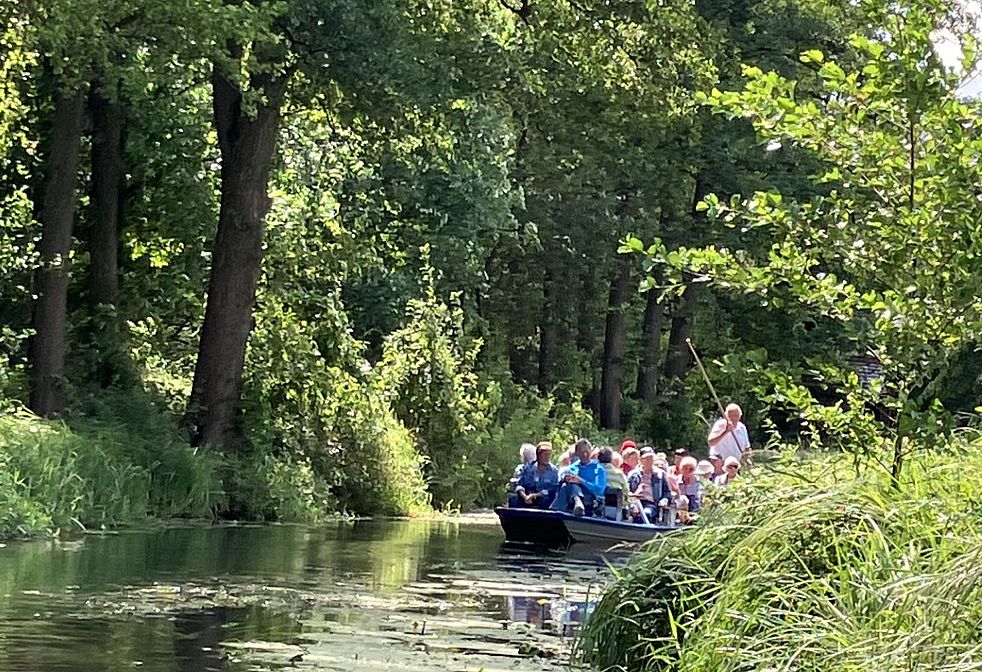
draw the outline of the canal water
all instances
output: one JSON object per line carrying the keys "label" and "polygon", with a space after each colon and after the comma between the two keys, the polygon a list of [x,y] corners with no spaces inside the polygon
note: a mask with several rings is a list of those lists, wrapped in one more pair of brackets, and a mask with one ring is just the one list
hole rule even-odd
{"label": "canal water", "polygon": [[85,537],[80,540],[10,544],[0,549],[0,669],[4,672],[173,672],[307,670],[565,670],[573,636],[594,604],[617,559],[586,551],[571,553],[532,552],[506,546],[499,528],[487,519],[455,521],[347,521],[324,527],[274,526],[227,526],[174,528]]}

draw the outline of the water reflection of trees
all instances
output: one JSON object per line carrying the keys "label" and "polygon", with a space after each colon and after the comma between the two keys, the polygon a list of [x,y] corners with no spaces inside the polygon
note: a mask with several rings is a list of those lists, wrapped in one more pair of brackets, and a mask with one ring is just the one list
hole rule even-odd
{"label": "water reflection of trees", "polygon": [[460,525],[454,522],[438,521],[414,521],[374,520],[360,521],[326,535],[324,539],[312,546],[307,562],[307,580],[325,586],[330,586],[332,581],[343,583],[356,583],[376,595],[391,595],[398,592],[406,585],[422,578],[427,570],[451,566],[458,563],[494,558],[501,539],[492,528],[487,534],[470,529],[467,534],[461,534]]}
{"label": "water reflection of trees", "polygon": [[221,671],[226,669],[226,656],[222,646],[228,609],[222,608],[192,611],[175,615],[174,627],[173,650],[178,672],[202,672]]}
{"label": "water reflection of trees", "polygon": [[[324,606],[337,596],[339,612],[352,595],[370,594],[396,606],[409,595],[403,588],[422,579],[447,584],[447,593],[440,597],[454,603],[467,602],[466,588],[457,588],[451,577],[488,573],[489,581],[501,576],[497,529],[465,527],[447,521],[356,521],[318,528],[287,526],[191,528],[84,538],[80,541],[27,544],[0,549],[0,596],[10,596],[0,601],[0,669],[4,672],[107,672],[138,667],[153,672],[204,672],[239,669],[229,663],[222,642],[296,642],[314,619],[328,617]],[[259,597],[255,606],[240,601],[200,600],[186,588],[190,585],[228,587],[238,597]],[[287,588],[285,601],[273,610],[263,605],[266,586]],[[493,609],[506,619],[509,608],[504,597],[493,597]],[[370,629],[378,612],[365,621]],[[535,618],[555,621],[555,614]],[[537,563],[531,558],[517,562]]]}
{"label": "water reflection of trees", "polygon": [[176,614],[173,620],[174,625],[173,652],[178,672],[222,672],[229,669],[231,657],[222,644],[230,640],[245,642],[291,642],[301,635],[301,621],[293,615],[256,607],[230,609],[221,607],[212,609],[184,611]]}

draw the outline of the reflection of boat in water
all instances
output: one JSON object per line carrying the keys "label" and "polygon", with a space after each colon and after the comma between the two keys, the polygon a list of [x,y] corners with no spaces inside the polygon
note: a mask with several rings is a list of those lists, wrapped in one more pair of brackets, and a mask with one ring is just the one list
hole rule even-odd
{"label": "reflection of boat in water", "polygon": [[561,598],[509,597],[509,617],[512,622],[527,623],[535,626],[540,630],[565,636],[574,634],[593,610],[593,605],[586,601]]}
{"label": "reflection of boat in water", "polygon": [[628,523],[597,517],[578,516],[558,511],[534,509],[498,507],[494,510],[498,517],[507,541],[534,543],[553,547],[568,546],[574,542],[615,544],[623,542],[638,543],[649,541],[658,535],[678,529],[672,526]]}
{"label": "reflection of boat in water", "polygon": [[534,625],[543,630],[546,623],[552,619],[550,598],[538,597],[515,596],[508,598],[509,621]]}

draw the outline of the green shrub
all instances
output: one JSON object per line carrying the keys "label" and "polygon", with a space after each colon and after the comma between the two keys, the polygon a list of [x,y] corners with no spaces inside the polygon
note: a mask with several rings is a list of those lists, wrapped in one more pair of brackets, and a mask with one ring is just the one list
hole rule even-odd
{"label": "green shrub", "polygon": [[870,469],[857,478],[848,459],[807,464],[796,473],[769,473],[725,492],[697,526],[653,543],[619,574],[603,598],[578,644],[579,657],[596,669],[609,670],[849,670],[973,670],[982,668],[976,641],[982,584],[977,568],[982,556],[982,473],[982,445],[965,446],[956,466],[951,456],[921,453],[899,489],[892,488],[887,473]]}
{"label": "green shrub", "polygon": [[478,502],[484,478],[482,467],[485,461],[481,447],[488,438],[497,390],[493,384],[483,386],[475,370],[475,361],[482,342],[468,339],[463,326],[463,311],[458,307],[439,301],[431,277],[423,298],[408,302],[405,326],[386,337],[376,383],[379,390],[391,403],[398,417],[411,432],[420,452],[427,458],[424,467],[427,485],[434,502],[439,507],[470,508]]}
{"label": "green shrub", "polygon": [[345,376],[336,383],[337,405],[335,411],[334,435],[337,442],[337,454],[344,477],[336,488],[343,510],[371,515],[416,514],[428,511],[430,507],[430,496],[423,478],[424,459],[419,453],[411,433],[396,417],[383,393],[377,387],[367,386],[351,376]]}
{"label": "green shrub", "polygon": [[230,458],[226,462],[224,482],[228,493],[226,509],[220,513],[232,518],[241,518],[312,523],[321,521],[328,515],[337,510],[337,504],[327,483],[316,472],[309,460],[287,456],[278,456],[265,452],[251,451],[244,455]]}
{"label": "green shrub", "polygon": [[[315,518],[315,508],[324,516],[340,510],[359,513],[402,514],[418,512],[427,507],[426,490],[421,474],[421,461],[410,434],[399,422],[388,405],[384,387],[375,383],[375,375],[368,370],[358,376],[326,362],[313,335],[315,330],[274,297],[269,297],[257,317],[257,326],[250,341],[244,416],[248,438],[255,454],[247,456],[243,465],[232,465],[237,503],[233,508],[241,514],[304,520]],[[280,491],[266,498],[267,479],[278,479]],[[288,464],[304,473],[291,479],[280,472]],[[273,474],[257,473],[250,485],[249,469],[272,468]],[[285,491],[294,486],[298,489],[291,494]]]}
{"label": "green shrub", "polygon": [[101,390],[76,398],[73,412],[66,417],[67,425],[85,440],[106,447],[113,446],[121,458],[148,472],[150,480],[148,494],[150,509],[153,515],[161,517],[209,517],[222,491],[219,456],[191,446],[185,432],[180,429],[181,419],[170,412],[163,403],[144,393],[131,390]]}

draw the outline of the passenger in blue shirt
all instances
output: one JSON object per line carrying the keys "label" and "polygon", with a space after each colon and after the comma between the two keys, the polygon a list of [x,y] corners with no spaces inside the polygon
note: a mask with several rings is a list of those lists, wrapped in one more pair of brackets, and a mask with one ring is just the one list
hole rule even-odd
{"label": "passenger in blue shirt", "polygon": [[550,461],[552,453],[552,444],[548,442],[540,442],[535,448],[535,461],[528,463],[521,469],[514,493],[509,500],[509,507],[526,507],[548,509],[552,502],[559,487],[559,471]]}
{"label": "passenger in blue shirt", "polygon": [[606,472],[599,462],[591,459],[592,446],[587,439],[580,439],[574,446],[575,461],[560,474],[560,487],[551,508],[555,510],[568,511],[572,508],[573,515],[583,515],[588,511],[592,512],[596,500],[603,498],[606,487]]}

